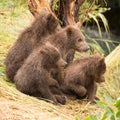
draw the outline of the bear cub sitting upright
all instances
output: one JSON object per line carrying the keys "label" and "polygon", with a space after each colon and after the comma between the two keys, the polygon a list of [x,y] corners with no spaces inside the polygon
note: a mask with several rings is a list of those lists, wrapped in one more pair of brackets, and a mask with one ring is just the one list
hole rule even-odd
{"label": "bear cub sitting upright", "polygon": [[18,90],[26,94],[40,98],[43,98],[48,99],[54,102],[54,103],[58,103],[65,104],[66,100],[66,97],[62,96],[54,95],[53,94],[50,89],[50,87],[54,87],[58,88],[59,86],[58,82],[54,79],[52,78],[50,73],[52,68],[57,68],[59,69],[64,68],[64,67],[67,63],[62,59],[60,54],[57,48],[52,45],[48,42],[46,42],[40,47],[39,47],[33,51],[25,61],[21,68],[18,71],[15,76],[14,81],[16,86]]}
{"label": "bear cub sitting upright", "polygon": [[47,11],[41,11],[39,15],[32,24],[21,33],[17,40],[11,48],[8,53],[6,57],[5,63],[6,69],[6,74],[10,81],[14,82],[13,80],[15,75],[18,70],[22,65],[25,59],[31,54],[33,50],[39,46],[40,42],[44,40],[44,38],[45,38],[50,35],[56,33],[59,29],[59,23],[57,19],[50,13]]}
{"label": "bear cub sitting upright", "polygon": [[70,97],[77,98],[87,98],[89,101],[94,102],[97,97],[96,98],[97,84],[95,83],[100,83],[105,81],[104,76],[103,76],[106,70],[106,65],[104,59],[98,55],[92,55],[94,56],[79,58],[73,61],[65,70],[64,82],[62,86],[62,91]]}

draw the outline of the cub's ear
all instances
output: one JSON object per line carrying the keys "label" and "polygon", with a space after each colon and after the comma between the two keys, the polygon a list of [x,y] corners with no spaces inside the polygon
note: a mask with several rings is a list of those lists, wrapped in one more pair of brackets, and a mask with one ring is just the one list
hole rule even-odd
{"label": "cub's ear", "polygon": [[101,70],[101,72],[105,73],[106,69],[106,65],[105,60],[106,59],[102,58],[100,60],[99,58],[98,68],[100,72]]}
{"label": "cub's ear", "polygon": [[49,14],[49,10],[45,7],[44,7],[40,10],[40,14],[35,13],[37,14],[35,14],[36,16],[34,17],[42,16],[43,17]]}
{"label": "cub's ear", "polygon": [[45,7],[43,7],[40,12],[44,14],[48,13],[49,12],[47,8]]}
{"label": "cub's ear", "polygon": [[75,25],[76,27],[81,28],[82,24],[81,22],[77,22]]}
{"label": "cub's ear", "polygon": [[40,51],[40,53],[44,55],[48,55],[49,51],[49,46],[45,47],[47,46],[43,46],[43,47]]}
{"label": "cub's ear", "polygon": [[99,59],[99,63],[101,64],[105,62],[105,59],[103,57]]}
{"label": "cub's ear", "polygon": [[68,27],[66,30],[68,36],[71,36],[73,32],[73,31],[72,27]]}
{"label": "cub's ear", "polygon": [[48,13],[47,20],[47,29],[48,27],[49,31],[53,31],[56,27],[57,29],[58,24],[60,26],[58,21],[56,17],[55,19],[55,17],[51,12],[49,15]]}
{"label": "cub's ear", "polygon": [[101,56],[99,52],[98,54],[98,51],[94,50],[93,53],[95,56],[99,56],[100,57]]}
{"label": "cub's ear", "polygon": [[49,21],[53,21],[52,22],[56,20],[54,16],[53,17],[52,13],[49,13],[47,16],[47,20]]}
{"label": "cub's ear", "polygon": [[50,13],[47,15],[47,19],[48,25],[57,24],[58,24],[58,21],[52,13]]}

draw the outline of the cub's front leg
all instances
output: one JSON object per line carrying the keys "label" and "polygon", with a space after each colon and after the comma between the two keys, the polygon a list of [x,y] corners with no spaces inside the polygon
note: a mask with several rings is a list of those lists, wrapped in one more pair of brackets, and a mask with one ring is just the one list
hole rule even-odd
{"label": "cub's front leg", "polygon": [[87,90],[87,92],[88,100],[92,102],[93,103],[95,103],[96,97],[97,86],[96,82],[91,83],[88,87]]}

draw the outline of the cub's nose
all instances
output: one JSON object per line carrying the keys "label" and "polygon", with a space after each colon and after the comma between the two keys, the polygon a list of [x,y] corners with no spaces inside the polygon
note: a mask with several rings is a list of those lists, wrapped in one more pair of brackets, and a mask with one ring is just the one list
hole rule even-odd
{"label": "cub's nose", "polygon": [[101,78],[101,82],[105,82],[105,77],[103,75]]}
{"label": "cub's nose", "polygon": [[64,68],[67,64],[67,62],[62,59],[60,59],[57,63],[57,64],[61,69],[61,67]]}
{"label": "cub's nose", "polygon": [[90,48],[90,46],[87,46],[86,50],[87,52]]}
{"label": "cub's nose", "polygon": [[62,63],[61,67],[66,67],[67,66],[67,62],[63,60]]}
{"label": "cub's nose", "polygon": [[88,46],[86,46],[83,51],[86,52],[91,48]]}

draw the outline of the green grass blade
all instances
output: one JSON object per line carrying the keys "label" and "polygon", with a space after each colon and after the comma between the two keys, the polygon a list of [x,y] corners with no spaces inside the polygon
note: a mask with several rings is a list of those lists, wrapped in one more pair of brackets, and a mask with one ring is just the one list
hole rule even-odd
{"label": "green grass blade", "polygon": [[110,28],[109,30],[109,27],[108,22],[104,15],[100,13],[98,13],[98,15],[101,19],[104,26],[106,32],[109,37]]}
{"label": "green grass blade", "polygon": [[91,18],[96,22],[98,29],[100,37],[102,38],[102,33],[99,22],[98,21],[95,15],[94,15],[90,13],[88,13],[89,17]]}

